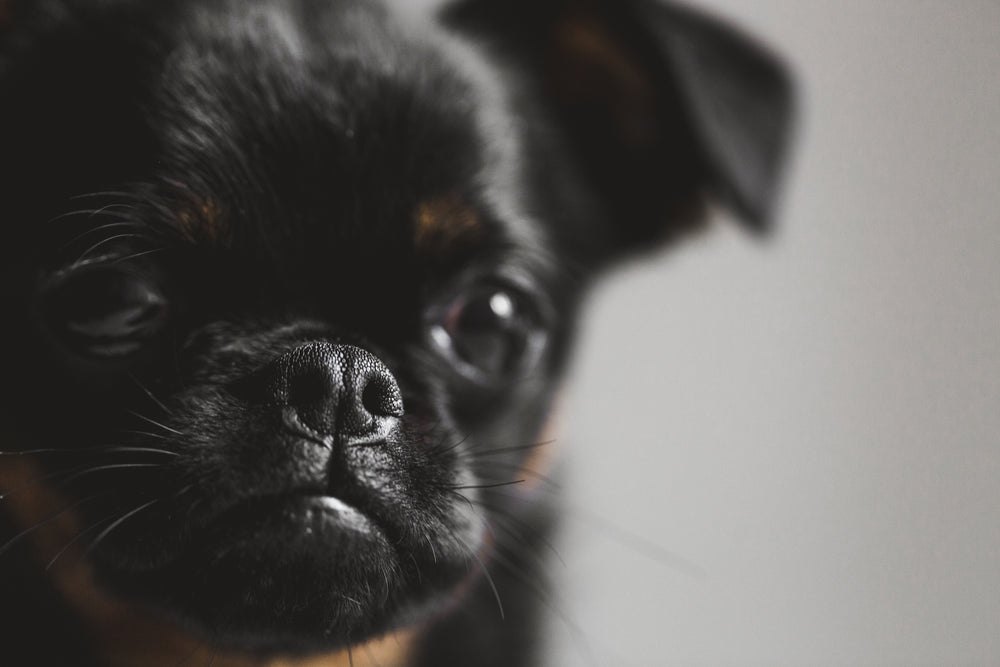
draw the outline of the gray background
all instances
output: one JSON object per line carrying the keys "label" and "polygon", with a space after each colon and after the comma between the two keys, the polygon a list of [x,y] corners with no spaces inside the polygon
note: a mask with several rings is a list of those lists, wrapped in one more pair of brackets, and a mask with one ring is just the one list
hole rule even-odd
{"label": "gray background", "polygon": [[[555,569],[561,591],[552,604],[552,665],[1000,665],[1000,139],[1000,2],[715,0],[703,2],[770,41],[794,64],[804,91],[803,117],[777,237],[757,244],[722,215],[707,234],[622,270],[594,297],[571,391],[564,442],[570,463],[565,489],[570,518]],[[676,555],[659,554],[621,531],[631,532]]]}

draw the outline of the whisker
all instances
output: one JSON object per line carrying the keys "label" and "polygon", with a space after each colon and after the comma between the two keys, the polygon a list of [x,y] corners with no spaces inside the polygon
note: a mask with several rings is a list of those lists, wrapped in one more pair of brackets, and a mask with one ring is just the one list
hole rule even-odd
{"label": "whisker", "polygon": [[[566,563],[552,544],[542,536],[542,532],[523,520],[520,520],[511,512],[478,500],[472,500],[457,492],[455,494],[467,502],[472,510],[482,519],[487,530],[493,538],[493,546],[492,553],[499,554],[499,545],[504,544],[497,534],[495,528],[499,528],[522,545],[531,547],[531,541],[521,533],[530,533],[530,537],[549,549],[564,567]],[[533,549],[529,548],[528,552],[538,565],[544,566],[545,560]],[[490,518],[475,509],[479,506],[488,512]],[[520,532],[514,529],[518,528]]]}
{"label": "whisker", "polygon": [[688,559],[659,545],[652,541],[592,512],[576,506],[564,505],[564,509],[566,514],[585,524],[630,550],[643,556],[659,564],[664,565],[700,581],[708,578],[708,573],[705,569]]}
{"label": "whisker", "polygon": [[132,220],[122,217],[122,221],[104,224],[87,230],[79,234],[62,245],[59,249],[60,252],[65,250],[77,242],[90,235],[106,229],[119,228],[123,228],[143,229],[143,226]]}
{"label": "whisker", "polygon": [[35,477],[20,485],[6,491],[0,495],[0,501],[7,499],[14,494],[31,487],[39,483],[64,475],[85,469],[81,466],[78,467],[69,469],[64,469],[40,475]]}
{"label": "whisker", "polygon": [[105,470],[136,468],[164,467],[163,463],[127,463],[125,464],[115,464],[92,467],[72,475],[68,478],[61,481],[60,484],[64,485],[74,480],[86,475]]}
{"label": "whisker", "polygon": [[46,572],[50,570],[58,559],[76,543],[88,533],[110,520],[114,515],[113,513],[93,523],[80,531],[48,562],[44,569]]}
{"label": "whisker", "polygon": [[138,435],[151,438],[164,440],[168,441],[172,439],[160,434],[138,430],[122,429],[118,432],[125,434]]}
{"label": "whisker", "polygon": [[565,567],[566,562],[553,544],[545,537],[546,531],[540,529],[524,519],[508,508],[503,507],[480,500],[470,501],[476,505],[485,509],[490,515],[496,526],[521,543],[527,545],[533,540],[541,544]]}
{"label": "whisker", "polygon": [[138,196],[136,193],[123,191],[99,191],[80,195],[78,195],[68,198],[74,201],[88,198],[111,197],[120,197],[131,200],[137,200]]}
{"label": "whisker", "polygon": [[576,639],[579,643],[577,646],[586,662],[595,666],[600,664],[596,657],[596,652],[590,640],[579,624],[562,608],[560,603],[550,591],[546,585],[525,573],[524,568],[519,567],[509,559],[494,550],[493,557],[499,566],[535,596],[537,600],[559,619]]}
{"label": "whisker", "polygon": [[168,415],[174,416],[172,412],[145,386],[131,373],[128,373],[129,378],[157,405]]}
{"label": "whisker", "polygon": [[472,549],[468,549],[470,553],[480,566],[484,576],[494,595],[494,597],[497,603],[501,620],[505,620],[505,615],[500,595],[492,576],[479,556]]}
{"label": "whisker", "polygon": [[476,449],[469,450],[463,454],[463,458],[475,459],[475,458],[497,454],[526,451],[553,444],[556,440],[549,440],[525,445],[495,448],[482,450]]}
{"label": "whisker", "polygon": [[72,454],[99,453],[159,453],[174,456],[181,456],[176,452],[161,449],[148,447],[116,446],[103,446],[105,447],[82,448],[78,449],[68,448],[48,448],[14,451],[0,451],[0,457],[5,456],[21,456],[51,454],[57,453]]}
{"label": "whisker", "polygon": [[146,509],[159,501],[159,499],[154,499],[128,512],[116,520],[99,534],[88,546],[83,555],[85,559],[96,547],[104,539],[115,529],[121,525],[131,517]]}
{"label": "whisker", "polygon": [[543,576],[544,570],[544,560],[540,558],[534,558],[534,564],[524,561],[524,554],[510,547],[504,548],[496,543],[492,545],[486,545],[487,556],[488,560],[502,568],[506,573],[515,577],[523,585],[539,596],[554,598],[550,582]]}
{"label": "whisker", "polygon": [[489,462],[489,471],[494,469],[511,471],[524,474],[537,480],[542,483],[555,489],[562,489],[561,485],[550,477],[544,474],[516,463],[507,463]]}
{"label": "whisker", "polygon": [[137,412],[129,410],[129,413],[149,423],[166,431],[182,437],[184,434],[180,432]]}
{"label": "whisker", "polygon": [[458,448],[468,440],[469,436],[467,434],[454,444],[446,446],[437,447],[432,450],[431,454],[435,456],[443,456],[453,451]]}
{"label": "whisker", "polygon": [[446,487],[450,490],[485,489],[490,489],[510,486],[524,483],[526,479],[520,479],[516,480],[495,483],[474,485],[465,485]]}
{"label": "whisker", "polygon": [[130,204],[118,203],[110,203],[105,206],[100,208],[95,211],[92,215],[97,215],[105,213],[110,210],[117,208],[125,209],[131,211],[136,210],[136,206]]}
{"label": "whisker", "polygon": [[122,452],[151,453],[157,453],[177,457],[182,456],[177,452],[158,448],[146,447],[130,447],[121,447],[113,450],[113,453]]}
{"label": "whisker", "polygon": [[137,234],[117,234],[106,238],[94,244],[80,255],[74,263],[74,266],[82,264],[87,257],[99,248],[116,240],[130,238],[144,238],[143,235]]}
{"label": "whisker", "polygon": [[[430,536],[424,535],[424,540],[429,548],[432,554],[433,563],[436,565],[438,564],[438,557],[436,549]],[[460,493],[456,495],[461,495]]]}
{"label": "whisker", "polygon": [[[475,502],[456,490],[452,489],[447,489],[447,491],[456,496],[467,503],[471,511],[479,517],[482,521],[485,529],[487,530],[494,541],[498,541],[498,537],[495,532],[492,522],[477,509]],[[456,541],[460,541],[463,546],[470,548],[463,542],[461,542],[456,534],[452,531],[452,536]]]}
{"label": "whisker", "polygon": [[167,250],[167,247],[160,247],[140,252],[118,258],[112,261],[111,264],[115,264],[133,260],[148,255]]}
{"label": "whisker", "polygon": [[39,528],[69,511],[89,501],[99,497],[108,495],[108,492],[92,495],[77,501],[37,522],[30,527],[22,531],[9,540],[2,546],[0,546],[0,557],[19,541]]}
{"label": "whisker", "polygon": [[0,501],[5,500],[14,494],[32,487],[40,483],[67,475],[71,476],[58,481],[58,486],[63,486],[77,478],[98,471],[110,469],[145,467],[162,467],[164,463],[126,463],[91,467],[81,466],[49,472],[35,477],[20,485],[6,491],[0,495]]}
{"label": "whisker", "polygon": [[474,513],[478,513],[471,499],[460,493],[456,489],[446,487],[445,491],[450,493],[456,496],[468,504],[470,508]]}
{"label": "whisker", "polygon": [[97,215],[102,215],[126,220],[130,219],[125,214],[109,210],[114,207],[120,207],[130,209],[134,209],[134,207],[122,204],[112,204],[98,209],[80,209],[66,212],[55,216],[47,220],[45,224],[51,224],[66,219],[77,216],[84,216],[91,218]]}

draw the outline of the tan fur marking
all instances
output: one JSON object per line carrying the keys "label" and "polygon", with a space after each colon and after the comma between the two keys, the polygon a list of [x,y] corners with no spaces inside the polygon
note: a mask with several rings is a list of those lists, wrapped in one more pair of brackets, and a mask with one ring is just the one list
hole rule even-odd
{"label": "tan fur marking", "polygon": [[519,467],[517,478],[525,481],[515,486],[515,490],[528,493],[537,489],[548,479],[548,475],[554,466],[559,452],[559,440],[563,430],[564,400],[563,392],[559,392],[553,400],[547,419],[536,440],[538,446],[531,448]]}
{"label": "tan fur marking", "polygon": [[197,201],[190,207],[177,213],[177,218],[180,224],[180,230],[184,239],[193,244],[213,247],[228,248],[232,242],[232,230],[228,224],[225,210],[219,202],[213,199],[203,199]]}
{"label": "tan fur marking", "polygon": [[414,215],[415,233],[415,244],[419,252],[431,255],[440,255],[461,251],[480,237],[483,231],[481,221],[476,211],[470,207],[457,195],[449,194],[422,202],[416,207]]}

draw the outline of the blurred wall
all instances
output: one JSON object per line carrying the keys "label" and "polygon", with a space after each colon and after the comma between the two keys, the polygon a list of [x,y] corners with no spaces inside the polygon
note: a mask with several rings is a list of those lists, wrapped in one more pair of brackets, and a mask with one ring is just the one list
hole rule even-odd
{"label": "blurred wall", "polygon": [[553,665],[1000,665],[1000,35],[1000,2],[916,0],[712,0],[698,3],[738,22],[774,45],[794,65],[803,90],[803,115],[778,235],[759,244],[723,218],[708,233],[619,273],[593,300],[572,389],[565,445],[571,452],[565,490],[570,516],[555,567],[562,591],[553,603]]}

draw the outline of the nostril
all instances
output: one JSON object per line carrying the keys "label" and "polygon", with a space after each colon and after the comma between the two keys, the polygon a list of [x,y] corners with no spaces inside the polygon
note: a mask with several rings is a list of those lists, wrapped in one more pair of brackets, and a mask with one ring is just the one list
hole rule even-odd
{"label": "nostril", "polygon": [[288,379],[287,396],[287,404],[294,406],[307,405],[329,399],[331,392],[331,380],[329,372],[325,369],[317,368],[301,372]]}
{"label": "nostril", "polygon": [[362,391],[362,404],[365,410],[374,416],[401,417],[404,412],[401,393],[395,380],[387,373],[379,373],[370,378]]}

